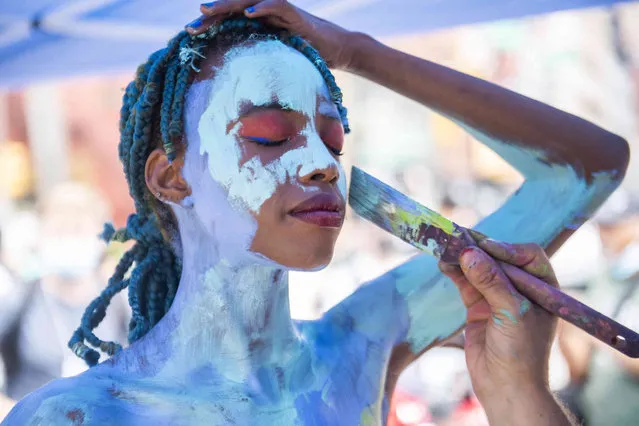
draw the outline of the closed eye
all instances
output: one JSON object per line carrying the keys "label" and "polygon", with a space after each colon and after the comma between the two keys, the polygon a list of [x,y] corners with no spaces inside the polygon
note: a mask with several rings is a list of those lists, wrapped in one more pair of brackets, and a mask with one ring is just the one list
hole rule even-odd
{"label": "closed eye", "polygon": [[266,146],[279,146],[289,141],[291,139],[287,138],[279,140],[271,140],[266,138],[254,137],[245,137],[245,139],[258,144]]}
{"label": "closed eye", "polygon": [[326,147],[333,153],[333,155],[337,156],[341,156],[343,155],[343,151],[333,148],[329,146]]}

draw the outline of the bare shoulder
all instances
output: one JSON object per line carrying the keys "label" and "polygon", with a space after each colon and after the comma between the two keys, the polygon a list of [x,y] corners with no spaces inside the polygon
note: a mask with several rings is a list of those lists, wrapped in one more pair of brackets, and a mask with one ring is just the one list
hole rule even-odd
{"label": "bare shoulder", "polygon": [[113,409],[118,402],[109,394],[109,381],[91,374],[85,373],[75,377],[59,379],[53,381],[29,394],[18,402],[1,424],[1,426],[38,426],[42,425],[61,426],[71,426],[97,424],[112,424],[110,419],[103,414],[108,410]]}

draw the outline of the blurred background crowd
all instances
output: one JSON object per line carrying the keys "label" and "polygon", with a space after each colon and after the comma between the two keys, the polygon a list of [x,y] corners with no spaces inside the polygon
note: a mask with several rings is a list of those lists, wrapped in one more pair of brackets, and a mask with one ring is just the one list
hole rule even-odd
{"label": "blurred background crowd", "polygon": [[[125,246],[114,244],[107,246],[96,238],[106,220],[122,226],[133,208],[117,155],[119,109],[123,90],[133,72],[122,75],[71,80],[0,93],[0,420],[13,401],[54,378],[76,374],[86,367],[65,347],[86,306],[104,286]],[[587,119],[627,138],[634,152],[639,146],[639,3],[635,2],[612,8],[595,8],[451,29],[434,33],[383,40],[391,46],[494,82]],[[448,120],[411,101],[361,79],[338,72],[337,79],[344,92],[353,132],[347,139],[343,160],[346,171],[355,164],[463,225],[470,226],[499,206],[521,184],[521,177],[502,160]],[[635,330],[639,329],[639,163],[633,158],[624,185],[552,260],[561,283],[570,293]],[[639,362],[618,356],[580,331],[561,323],[551,362],[551,386],[587,425],[639,425]],[[416,254],[412,248],[349,213],[332,265],[318,273],[292,273],[291,300],[293,315],[301,319],[315,319],[362,284]],[[461,349],[437,348],[428,352],[400,378],[391,412],[390,425],[487,425],[486,419],[472,391]],[[124,342],[129,313],[125,294],[112,304],[97,332],[104,339]]]}

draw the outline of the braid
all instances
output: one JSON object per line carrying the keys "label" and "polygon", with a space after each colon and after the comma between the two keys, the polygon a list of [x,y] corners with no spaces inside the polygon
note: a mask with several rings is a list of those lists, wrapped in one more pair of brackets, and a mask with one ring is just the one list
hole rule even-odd
{"label": "braid", "polygon": [[[186,94],[200,60],[205,57],[200,52],[209,46],[228,47],[241,41],[259,37],[278,40],[300,52],[312,62],[325,80],[333,101],[337,106],[346,133],[350,131],[346,117],[346,110],[342,105],[342,95],[329,68],[316,50],[301,38],[273,28],[269,28],[257,21],[240,17],[227,20],[194,38],[183,31],[176,35],[165,48],[153,53],[147,62],[138,67],[135,78],[127,87],[124,93],[119,125],[120,133],[119,155],[135,206],[136,213],[129,216],[126,227],[116,231],[110,223],[106,225],[101,236],[106,242],[135,240],[134,246],[123,255],[105,289],[87,308],[79,326],[70,339],[69,346],[75,354],[92,366],[99,361],[100,353],[89,345],[111,356],[122,348],[118,343],[101,341],[93,331],[104,318],[111,299],[119,292],[128,287],[128,299],[132,312],[128,336],[129,343],[137,340],[146,334],[169,310],[177,291],[183,263],[163,235],[159,221],[164,217],[163,204],[156,205],[154,197],[149,194],[145,179],[145,166],[149,154],[160,145],[171,162],[175,159],[178,145],[183,144],[184,108]],[[125,278],[130,269],[130,276]]]}

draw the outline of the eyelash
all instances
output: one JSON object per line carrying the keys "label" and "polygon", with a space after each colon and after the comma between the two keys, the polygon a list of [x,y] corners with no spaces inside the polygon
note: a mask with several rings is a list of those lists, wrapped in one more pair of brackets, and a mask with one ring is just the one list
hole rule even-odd
{"label": "eyelash", "polygon": [[[263,138],[246,138],[249,140],[264,146],[279,146],[289,141],[291,139],[287,138],[281,140],[273,141]],[[344,152],[327,146],[328,149],[336,156],[342,156]]]}
{"label": "eyelash", "polygon": [[268,139],[264,138],[246,138],[249,140],[258,144],[266,146],[279,146],[289,141],[289,138],[281,139],[283,140],[272,141]]}

